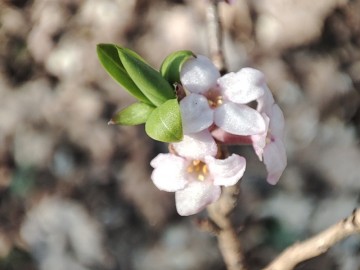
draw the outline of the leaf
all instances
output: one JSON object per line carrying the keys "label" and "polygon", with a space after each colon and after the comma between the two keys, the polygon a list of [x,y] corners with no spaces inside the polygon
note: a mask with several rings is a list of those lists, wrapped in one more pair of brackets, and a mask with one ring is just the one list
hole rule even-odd
{"label": "leaf", "polygon": [[136,125],[145,123],[149,116],[151,112],[155,109],[154,107],[144,103],[140,102],[133,104],[122,110],[116,113],[114,117],[109,121],[109,124],[128,125]]}
{"label": "leaf", "polygon": [[134,55],[132,51],[130,54],[128,49],[117,47],[118,52],[121,62],[128,74],[132,80],[146,97],[156,106],[163,104],[167,100],[175,98],[174,90],[168,82],[161,76],[159,72],[154,69],[143,61]]}
{"label": "leaf", "polygon": [[181,68],[185,61],[189,59],[191,56],[196,57],[195,56],[192,52],[187,50],[182,50],[184,51],[178,51],[171,54],[166,57],[161,66],[160,71],[161,75],[172,85],[175,83],[180,83],[180,74]]}
{"label": "leaf", "polygon": [[168,143],[181,141],[183,137],[183,133],[181,116],[180,109],[177,99],[172,99],[167,101],[155,109],[154,109],[147,120],[145,127],[146,132],[152,139]]}
{"label": "leaf", "polygon": [[147,63],[140,55],[130,49],[118,46],[116,46],[119,51],[119,49],[122,50],[131,55],[139,60],[143,61],[141,62]]}
{"label": "leaf", "polygon": [[133,81],[125,69],[119,57],[117,50],[117,46],[112,44],[97,44],[97,52],[100,62],[109,75],[117,82],[122,86],[132,95],[139,100],[143,102],[149,104],[153,104],[149,100],[141,91]]}

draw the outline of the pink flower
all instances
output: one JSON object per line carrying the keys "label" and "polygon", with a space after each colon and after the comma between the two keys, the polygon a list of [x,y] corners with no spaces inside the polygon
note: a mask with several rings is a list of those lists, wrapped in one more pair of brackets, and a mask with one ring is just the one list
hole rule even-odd
{"label": "pink flower", "polygon": [[179,214],[185,216],[195,214],[204,209],[207,205],[212,203],[219,199],[221,192],[221,186],[230,186],[236,184],[243,175],[246,166],[246,162],[244,158],[238,155],[234,154],[225,159],[221,160],[214,157],[217,152],[217,148],[216,144],[208,131],[204,131],[197,134],[189,135],[185,135],[183,142],[173,144],[174,148],[179,155],[173,154],[160,154],[152,160],[150,164],[154,169],[151,178],[155,185],[161,190],[171,192],[175,192],[176,207]]}
{"label": "pink flower", "polygon": [[270,90],[266,87],[265,95],[260,98],[259,97],[257,110],[262,114],[267,123],[268,127],[267,132],[259,135],[255,135],[251,136],[254,149],[260,160],[263,160],[268,173],[267,180],[269,183],[275,185],[278,181],[287,165],[287,159],[284,141],[284,116],[279,106],[275,103]]}
{"label": "pink flower", "polygon": [[264,95],[264,78],[261,72],[250,68],[244,68],[236,73],[229,73],[222,77],[216,68],[206,56],[197,56],[197,58],[189,59],[183,66],[180,75],[181,81],[183,86],[187,92],[187,96],[181,100],[180,105],[183,123],[184,134],[189,134],[198,132],[208,128],[214,124],[226,132],[237,135],[253,135],[263,133],[266,129],[266,125],[264,120],[260,113],[244,104],[254,101]]}
{"label": "pink flower", "polygon": [[252,144],[255,151],[260,160],[264,162],[268,173],[267,179],[268,183],[275,185],[278,181],[287,165],[287,159],[284,141],[284,117],[280,107],[276,104],[270,91],[267,87],[263,87],[265,91],[264,95],[257,99],[258,104],[257,109],[264,119],[267,127],[265,132],[249,136],[239,136],[227,133],[220,129],[216,129],[212,131],[212,136],[217,139],[217,140],[227,144]]}
{"label": "pink flower", "polygon": [[246,166],[246,162],[244,158],[238,155],[234,154],[223,160],[217,159],[211,156],[207,156],[202,160],[193,160],[173,154],[160,154],[152,160],[150,164],[154,169],[151,177],[155,185],[161,190],[171,192],[175,192],[176,207],[179,214],[185,216],[195,214],[201,211],[208,205],[218,200],[221,193],[221,186],[230,186],[236,184],[243,175]]}

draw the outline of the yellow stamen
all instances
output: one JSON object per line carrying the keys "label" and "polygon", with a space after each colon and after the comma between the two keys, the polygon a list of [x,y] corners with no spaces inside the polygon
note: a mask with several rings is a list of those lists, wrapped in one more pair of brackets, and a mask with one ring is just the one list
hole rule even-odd
{"label": "yellow stamen", "polygon": [[208,103],[211,108],[215,108],[223,104],[223,98],[220,94],[219,96],[209,96],[208,99]]}
{"label": "yellow stamen", "polygon": [[193,174],[194,177],[200,181],[204,181],[205,180],[207,175],[208,175],[208,169],[207,165],[203,162],[199,160],[193,160],[189,166],[188,165],[187,171],[189,174]]}

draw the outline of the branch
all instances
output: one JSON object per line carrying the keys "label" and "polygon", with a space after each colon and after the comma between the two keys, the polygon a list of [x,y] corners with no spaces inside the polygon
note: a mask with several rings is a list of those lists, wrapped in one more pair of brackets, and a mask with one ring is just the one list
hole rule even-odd
{"label": "branch", "polygon": [[239,192],[239,184],[234,186],[228,187],[223,188],[222,194],[220,199],[215,203],[209,205],[207,209],[208,211],[209,217],[214,224],[218,227],[217,233],[219,249],[223,257],[228,270],[245,270],[244,258],[241,244],[237,233],[230,219],[230,215],[234,209],[237,200],[237,196]]}
{"label": "branch", "polygon": [[[203,228],[207,228],[215,232],[217,236],[219,248],[228,270],[245,270],[244,261],[244,257],[240,241],[236,231],[229,217],[235,207],[239,190],[239,185],[223,188],[221,198],[215,203],[208,206],[209,221],[201,224]],[[209,48],[211,60],[222,74],[226,73],[226,65],[222,48],[222,31],[218,5],[221,0],[208,0],[207,19],[207,25]]]}
{"label": "branch", "polygon": [[226,66],[225,59],[223,54],[222,45],[222,30],[221,23],[219,15],[219,8],[218,6],[219,0],[208,0],[209,2],[207,10],[207,30],[209,46],[209,50],[210,56],[214,64],[222,74],[226,73]]}
{"label": "branch", "polygon": [[354,234],[360,233],[360,209],[355,209],[351,215],[338,223],[332,226],[324,231],[305,241],[297,243],[289,247],[284,251],[273,261],[266,267],[262,270],[289,270],[294,268],[299,263],[312,258],[320,255],[326,252],[334,245],[338,242]]}

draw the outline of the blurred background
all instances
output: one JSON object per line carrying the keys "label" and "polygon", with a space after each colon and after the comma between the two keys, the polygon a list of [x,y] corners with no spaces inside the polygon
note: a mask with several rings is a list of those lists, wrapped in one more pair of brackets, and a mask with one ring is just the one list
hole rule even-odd
{"label": "blurred background", "polygon": [[[182,218],[175,211],[173,194],[158,191],[151,182],[149,161],[160,152],[167,152],[167,146],[150,140],[144,133],[143,126],[135,127],[108,126],[107,122],[116,111],[135,101],[105,73],[96,57],[96,43],[116,43],[135,50],[157,68],[168,54],[176,50],[187,49],[207,56],[206,27],[206,0],[0,0],[0,269],[13,270],[77,270],[94,269],[116,270],[169,269],[180,270],[225,269],[214,237],[196,227],[196,217]],[[300,1],[278,0],[239,0],[233,5],[221,4],[220,11],[223,21],[225,54],[229,70],[234,72],[247,65],[260,69],[267,75],[268,83],[285,114],[288,166],[277,186],[271,186],[265,182],[266,173],[263,164],[259,162],[250,147],[236,147],[232,149],[248,158],[248,168],[242,180],[238,206],[233,216],[243,242],[250,269],[260,269],[288,245],[318,232],[349,214],[359,203],[360,181],[360,0],[304,0]],[[360,236],[352,236],[324,255],[299,265],[296,269],[331,269],[360,270]]]}

